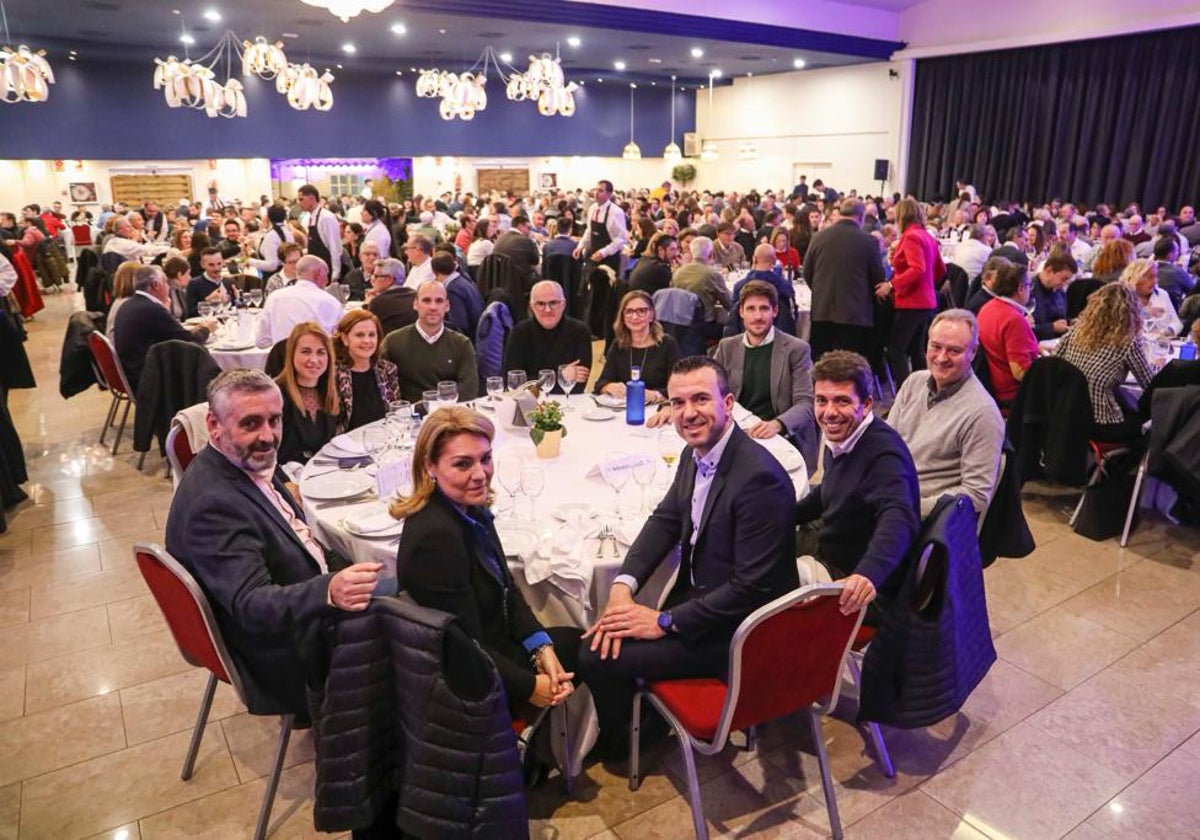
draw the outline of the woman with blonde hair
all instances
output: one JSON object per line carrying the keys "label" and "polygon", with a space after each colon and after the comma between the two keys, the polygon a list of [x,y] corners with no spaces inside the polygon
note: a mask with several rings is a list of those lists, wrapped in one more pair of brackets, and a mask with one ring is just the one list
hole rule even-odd
{"label": "woman with blonde hair", "polygon": [[561,704],[572,692],[573,671],[581,633],[578,628],[543,628],[516,587],[488,507],[493,466],[494,425],[486,417],[462,405],[437,409],[424,420],[413,451],[413,493],[391,503],[390,513],[405,522],[396,558],[399,587],[421,605],[451,613],[492,659],[506,692],[510,711],[518,715],[530,705],[541,708]]}
{"label": "woman with blonde hair", "polygon": [[305,322],[295,326],[286,341],[284,369],[276,379],[282,393],[284,402],[280,445],[277,459],[280,464],[291,462],[306,462],[338,432],[339,403],[335,380],[330,370],[333,357],[333,342],[315,322]]}
{"label": "woman with blonde hair", "polygon": [[672,368],[680,356],[679,345],[672,336],[666,335],[662,326],[657,320],[652,297],[642,290],[631,290],[621,299],[613,325],[614,339],[606,355],[604,365],[592,392],[623,398],[625,394],[625,383],[630,380],[633,366],[641,369],[640,379],[646,385],[645,398],[647,403],[665,400],[667,382]]}
{"label": "woman with blonde hair", "polygon": [[1119,282],[1128,286],[1134,291],[1140,306],[1140,313],[1146,328],[1156,334],[1174,336],[1182,333],[1183,325],[1167,293],[1157,285],[1158,264],[1151,259],[1136,259],[1125,268],[1120,277]]}
{"label": "woman with blonde hair", "polygon": [[143,265],[138,261],[126,261],[121,263],[113,276],[113,301],[109,309],[106,324],[106,335],[113,340],[117,312],[126,301],[134,294],[133,279],[134,273]]}
{"label": "woman with blonde hair", "polygon": [[1079,319],[1060,340],[1054,352],[1081,371],[1087,380],[1093,415],[1093,426],[1089,438],[1099,441],[1113,442],[1137,439],[1141,433],[1141,420],[1135,410],[1123,406],[1117,399],[1116,390],[1131,372],[1144,389],[1153,377],[1154,371],[1148,362],[1142,340],[1142,319],[1136,294],[1131,286],[1124,283],[1112,283],[1103,286],[1091,295]]}
{"label": "woman with blonde hair", "polygon": [[383,334],[382,326],[378,317],[367,309],[357,309],[349,312],[339,321],[335,334],[336,370],[335,375],[336,387],[340,405],[339,426],[345,431],[385,418],[389,402],[399,399],[398,368],[394,363],[379,356]]}

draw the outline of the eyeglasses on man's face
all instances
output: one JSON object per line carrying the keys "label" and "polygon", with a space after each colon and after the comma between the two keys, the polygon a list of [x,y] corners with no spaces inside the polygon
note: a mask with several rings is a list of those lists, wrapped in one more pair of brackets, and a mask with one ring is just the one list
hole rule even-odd
{"label": "eyeglasses on man's face", "polygon": [[536,301],[532,302],[533,307],[545,311],[552,311],[563,306],[564,301],[560,300],[552,300],[550,301]]}

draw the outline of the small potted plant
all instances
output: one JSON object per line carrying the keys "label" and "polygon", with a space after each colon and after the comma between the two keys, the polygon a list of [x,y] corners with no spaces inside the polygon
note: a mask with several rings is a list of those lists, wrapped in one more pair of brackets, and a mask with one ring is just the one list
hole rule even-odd
{"label": "small potted plant", "polygon": [[547,459],[558,458],[562,438],[568,433],[562,422],[563,418],[562,407],[556,402],[547,400],[538,404],[527,418],[531,425],[530,436],[535,445],[538,457]]}

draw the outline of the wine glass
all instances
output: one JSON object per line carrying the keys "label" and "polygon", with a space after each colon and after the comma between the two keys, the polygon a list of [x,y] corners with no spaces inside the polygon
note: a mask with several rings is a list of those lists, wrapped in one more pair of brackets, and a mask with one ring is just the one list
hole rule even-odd
{"label": "wine glass", "polygon": [[260,307],[263,301],[263,290],[260,288],[249,289],[247,293],[247,301],[250,306],[256,308]]}
{"label": "wine glass", "polygon": [[668,483],[672,478],[672,471],[679,457],[683,444],[673,429],[668,427],[662,429],[658,436],[658,452],[667,467],[667,477]]}
{"label": "wine glass", "polygon": [[635,483],[641,488],[641,501],[640,512],[644,513],[648,510],[646,492],[648,487],[654,480],[656,473],[656,463],[650,455],[644,455],[638,457],[632,468],[632,477]]}
{"label": "wine glass", "polygon": [[554,386],[556,377],[554,369],[542,369],[538,371],[538,384],[539,392],[542,398],[547,398]]}
{"label": "wine glass", "polygon": [[543,491],[545,487],[545,474],[542,468],[535,465],[530,465],[523,468],[520,473],[520,488],[530,500],[530,518],[536,521],[536,499]]}
{"label": "wine glass", "polygon": [[451,405],[458,402],[459,396],[457,383],[452,380],[444,380],[437,383],[437,397],[439,402],[442,406]]}
{"label": "wine glass", "polygon": [[620,492],[627,484],[631,476],[631,472],[628,453],[621,451],[610,452],[608,457],[601,461],[600,466],[602,477],[614,493],[615,501],[614,507],[617,518],[621,518]]}
{"label": "wine glass", "polygon": [[508,493],[510,512],[515,516],[515,503],[516,493],[521,489],[521,477],[523,462],[520,457],[510,454],[506,454],[499,457],[496,461],[496,476],[504,490]]}
{"label": "wine glass", "polygon": [[509,391],[516,391],[527,382],[527,378],[526,373],[522,370],[512,370],[507,372],[507,382]]}
{"label": "wine glass", "polygon": [[505,385],[504,378],[499,376],[494,376],[486,378],[486,389],[492,403],[498,403],[504,391]]}
{"label": "wine glass", "polygon": [[563,390],[565,395],[565,407],[569,412],[570,408],[569,397],[576,383],[575,376],[575,366],[572,364],[560,365],[557,371],[558,383]]}
{"label": "wine glass", "polygon": [[374,462],[379,464],[381,454],[389,448],[389,434],[385,424],[372,424],[364,427],[363,426],[362,437],[364,449]]}
{"label": "wine glass", "polygon": [[208,301],[200,301],[198,304],[198,313],[201,318],[210,318],[213,316],[214,308],[212,303]]}

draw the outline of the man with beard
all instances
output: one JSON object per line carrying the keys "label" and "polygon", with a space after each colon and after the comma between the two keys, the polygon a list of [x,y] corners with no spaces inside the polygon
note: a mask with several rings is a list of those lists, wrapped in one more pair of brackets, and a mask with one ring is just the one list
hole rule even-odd
{"label": "man with beard", "polygon": [[299,507],[276,473],[276,455],[281,441],[282,396],[275,382],[259,370],[235,369],[221,373],[209,386],[206,423],[210,441],[190,464],[173,499],[166,527],[166,548],[198,581],[209,601],[225,641],[244,678],[249,710],[255,714],[295,714],[306,718],[305,667],[298,649],[301,638],[318,620],[338,610],[364,611],[379,583],[380,563],[348,564],[318,545]]}

